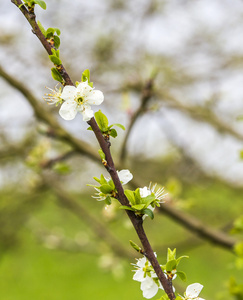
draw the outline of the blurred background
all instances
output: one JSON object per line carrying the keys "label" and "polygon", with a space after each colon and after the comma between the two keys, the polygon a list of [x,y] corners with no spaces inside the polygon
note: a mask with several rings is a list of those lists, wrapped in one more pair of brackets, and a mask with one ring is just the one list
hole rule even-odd
{"label": "blurred background", "polygon": [[[189,259],[181,262],[181,269],[187,273],[187,283],[175,279],[175,286],[182,294],[187,285],[198,281],[205,286],[200,296],[208,300],[243,299],[243,246],[242,242],[243,218],[243,121],[243,2],[239,0],[198,0],[194,1],[180,0],[126,0],[80,1],[46,0],[47,10],[36,7],[37,18],[45,28],[52,27],[61,29],[60,57],[73,82],[80,81],[83,70],[90,69],[95,88],[104,92],[105,100],[100,108],[108,117],[110,123],[122,123],[126,128],[125,132],[118,128],[118,137],[112,140],[112,152],[118,169],[128,168],[135,175],[130,187],[143,187],[151,181],[164,186],[169,194],[165,205],[156,211],[155,220],[145,219],[145,228],[162,265],[165,261],[168,247],[177,249],[178,255],[189,255]],[[93,176],[100,177],[101,172],[106,175],[97,157],[98,144],[80,115],[68,122],[61,119],[55,106],[48,105],[43,99],[44,94],[49,92],[46,87],[54,88],[56,83],[51,76],[51,63],[45,51],[21,13],[10,1],[0,1],[0,241],[0,286],[2,298],[6,300],[43,299],[49,300],[62,299],[108,299],[142,299],[139,282],[132,281],[132,265],[138,256],[129,244],[129,240],[139,243],[132,227],[124,214],[115,203],[108,207],[92,198],[94,191],[87,183],[94,184]]]}

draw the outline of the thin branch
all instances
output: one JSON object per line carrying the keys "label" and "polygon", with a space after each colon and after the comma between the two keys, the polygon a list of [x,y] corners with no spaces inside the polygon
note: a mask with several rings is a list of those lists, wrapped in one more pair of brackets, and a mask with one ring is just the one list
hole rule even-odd
{"label": "thin branch", "polygon": [[123,163],[125,160],[126,155],[127,151],[127,142],[128,140],[133,127],[138,118],[143,114],[146,109],[146,107],[148,103],[152,96],[153,92],[152,92],[155,78],[153,77],[147,81],[143,89],[141,99],[140,105],[136,111],[133,114],[131,118],[130,122],[126,131],[126,134],[121,147],[120,161]]}
{"label": "thin branch", "polygon": [[222,231],[214,229],[213,229],[205,225],[197,219],[193,217],[188,215],[184,212],[182,212],[178,210],[167,204],[163,204],[159,209],[159,212],[164,214],[168,216],[187,229],[192,232],[199,236],[199,237],[209,241],[214,244],[218,245],[231,251],[232,251],[237,241],[237,240],[231,237]]}

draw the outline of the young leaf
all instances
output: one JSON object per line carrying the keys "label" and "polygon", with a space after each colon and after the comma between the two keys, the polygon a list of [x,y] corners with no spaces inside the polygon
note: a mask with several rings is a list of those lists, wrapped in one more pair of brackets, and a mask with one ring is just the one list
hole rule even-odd
{"label": "young leaf", "polygon": [[104,184],[100,186],[100,191],[105,194],[109,194],[113,190],[111,186],[107,184]]}
{"label": "young leaf", "polygon": [[123,205],[118,208],[120,209],[129,210],[134,211],[134,209],[132,209],[132,208],[128,206]]}
{"label": "young leaf", "polygon": [[141,202],[141,197],[139,188],[138,188],[134,191],[135,201],[136,204],[140,204]]}
{"label": "young leaf", "polygon": [[187,279],[186,274],[185,273],[181,271],[177,271],[176,273],[179,277],[181,280],[185,282]]}
{"label": "young leaf", "polygon": [[140,252],[142,249],[135,243],[131,240],[129,241],[131,246],[137,251]]}
{"label": "young leaf", "polygon": [[53,55],[49,55],[50,60],[56,65],[60,65],[63,63],[61,61],[57,56]]}
{"label": "young leaf", "polygon": [[110,132],[110,136],[112,136],[114,138],[118,137],[117,136],[117,131],[115,129],[111,129]]}
{"label": "young leaf", "polygon": [[139,211],[144,209],[145,208],[145,204],[136,204],[131,206],[133,207],[131,208],[135,208],[134,209]]}
{"label": "young leaf", "polygon": [[106,159],[105,154],[102,150],[103,149],[99,149],[98,152],[102,160],[105,160]]}
{"label": "young leaf", "polygon": [[92,178],[97,181],[99,183],[101,183],[99,178],[95,177]]}
{"label": "young leaf", "polygon": [[171,260],[177,259],[176,258],[176,247],[173,251],[169,248],[168,247],[167,254],[167,262]]}
{"label": "young leaf", "polygon": [[60,45],[60,38],[57,36],[55,34],[53,38],[54,42],[54,46],[58,49]]}
{"label": "young leaf", "polygon": [[100,181],[101,184],[107,184],[107,180],[105,178],[103,174],[101,174]]}
{"label": "young leaf", "polygon": [[116,126],[124,130],[125,130],[125,127],[122,125],[118,123],[114,123],[116,124],[112,124],[111,126]]}
{"label": "young leaf", "polygon": [[63,79],[61,75],[57,69],[56,68],[52,68],[51,71],[53,79],[60,82],[61,83],[63,83]]}
{"label": "young leaf", "polygon": [[177,263],[175,259],[168,261],[166,265],[166,271],[171,271],[175,269],[176,269]]}
{"label": "young leaf", "polygon": [[46,10],[46,3],[44,1],[40,0],[34,0],[35,3],[39,5],[42,9]]}
{"label": "young leaf", "polygon": [[43,35],[46,37],[46,31],[40,21],[37,21],[37,23]]}
{"label": "young leaf", "polygon": [[143,210],[143,213],[147,215],[152,219],[154,219],[154,215],[152,210],[147,208]]}
{"label": "young leaf", "polygon": [[88,81],[89,84],[90,80],[90,73],[89,69],[86,69],[82,74],[81,82],[82,81],[83,82]]}
{"label": "young leaf", "polygon": [[96,121],[99,127],[102,132],[106,132],[108,129],[108,120],[106,116],[100,111],[102,110],[100,110],[94,114],[95,116]]}
{"label": "young leaf", "polygon": [[127,198],[132,205],[136,204],[135,203],[135,201],[134,192],[130,190],[125,190],[124,192]]}
{"label": "young leaf", "polygon": [[183,256],[179,257],[177,260],[176,258],[177,264],[178,265],[181,259],[184,258],[189,258],[189,256]]}
{"label": "young leaf", "polygon": [[107,196],[105,200],[105,203],[108,205],[112,204],[111,203],[111,197],[109,196]]}

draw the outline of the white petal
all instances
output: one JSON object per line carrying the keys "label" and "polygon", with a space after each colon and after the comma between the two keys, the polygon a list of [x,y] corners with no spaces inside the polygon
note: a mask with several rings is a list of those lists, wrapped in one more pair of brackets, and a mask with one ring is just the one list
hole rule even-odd
{"label": "white petal", "polygon": [[146,257],[145,257],[138,259],[138,260],[136,265],[140,268],[144,268],[145,266],[146,261],[147,261]]}
{"label": "white petal", "polygon": [[151,191],[145,186],[144,188],[140,188],[139,190],[140,192],[140,196],[143,198],[148,196],[151,195]]}
{"label": "white petal", "polygon": [[94,115],[94,113],[89,107],[85,107],[85,108],[82,112],[83,117],[83,121],[87,121],[86,122],[90,120]]}
{"label": "white petal", "polygon": [[134,275],[133,278],[133,280],[141,282],[145,280],[144,273],[142,270],[137,270]]}
{"label": "white petal", "polygon": [[74,119],[77,113],[77,108],[76,110],[77,105],[76,102],[64,102],[61,107],[59,111],[60,116],[64,119],[66,120],[70,120]]}
{"label": "white petal", "polygon": [[67,85],[68,86],[65,86],[61,94],[61,98],[66,101],[69,100],[73,100],[77,92],[77,91],[76,87]]}
{"label": "white petal", "polygon": [[198,283],[194,283],[194,284],[189,285],[186,290],[186,293],[185,293],[188,298],[193,299],[197,297],[198,297],[198,296],[200,293],[203,287],[204,286]]}
{"label": "white petal", "polygon": [[94,89],[89,86],[87,81],[85,82],[78,83],[80,84],[77,86],[77,91],[84,96],[85,95],[89,93],[89,92],[93,90]]}
{"label": "white petal", "polygon": [[158,291],[158,287],[156,283],[154,282],[152,278],[148,277],[146,277],[146,280],[142,282],[141,283],[141,289],[143,292],[143,297],[147,298],[148,299],[149,299],[155,296]]}
{"label": "white petal", "polygon": [[93,90],[91,91],[86,94],[85,92],[84,98],[86,102],[87,103],[91,105],[100,105],[104,100],[104,96],[102,92],[98,90]]}
{"label": "white petal", "polygon": [[123,185],[124,185],[130,181],[132,180],[133,176],[130,172],[129,170],[120,170],[122,171],[117,171],[118,175],[119,178]]}

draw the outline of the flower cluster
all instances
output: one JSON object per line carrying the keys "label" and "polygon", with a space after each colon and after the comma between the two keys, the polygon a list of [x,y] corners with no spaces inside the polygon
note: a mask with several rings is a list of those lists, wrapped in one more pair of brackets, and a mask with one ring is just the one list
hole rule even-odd
{"label": "flower cluster", "polygon": [[163,289],[163,288],[155,272],[150,263],[145,256],[142,258],[137,260],[137,262],[135,265],[136,270],[132,280],[135,280],[142,283],[140,287],[143,293],[143,297],[149,299],[153,297],[157,294],[158,290],[159,289]]}
{"label": "flower cluster", "polygon": [[80,112],[83,116],[83,121],[88,121],[95,115],[91,108],[91,105],[99,105],[104,101],[104,96],[102,92],[98,90],[95,91],[89,84],[87,80],[84,82],[80,82],[77,87],[68,85],[64,87],[62,92],[59,90],[52,90],[51,88],[52,94],[47,94],[45,99],[49,103],[57,104],[62,103],[59,113],[62,118],[66,120],[70,120],[74,119],[77,113]]}
{"label": "flower cluster", "polygon": [[[96,177],[93,178],[100,184],[100,186],[92,185],[87,185],[90,186],[94,187],[96,191],[97,191],[93,197],[97,199],[97,201],[105,201],[107,205],[108,204],[111,204],[111,200],[116,198],[116,193],[117,193],[113,180],[109,177],[105,177],[101,175],[100,179]],[[129,170],[120,170],[122,171],[117,171],[118,176],[123,186],[124,185],[128,183],[128,182],[132,180],[133,176],[130,172]]]}

